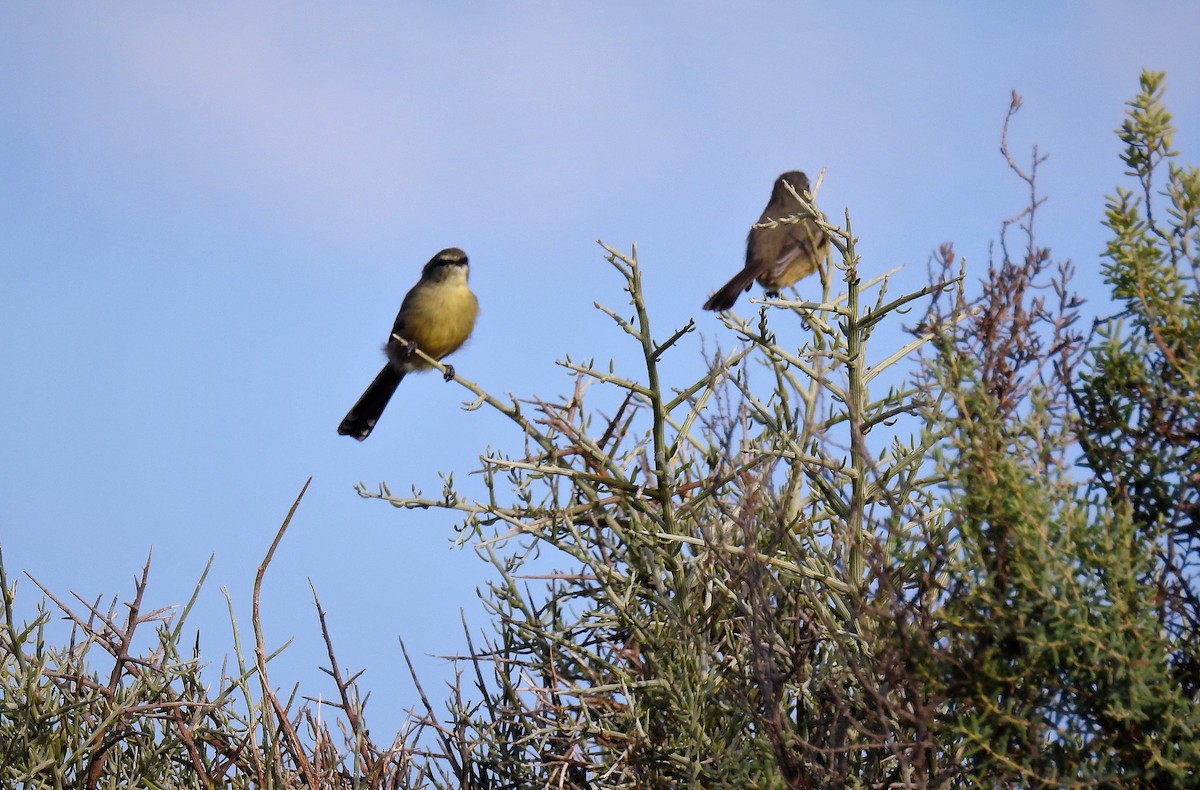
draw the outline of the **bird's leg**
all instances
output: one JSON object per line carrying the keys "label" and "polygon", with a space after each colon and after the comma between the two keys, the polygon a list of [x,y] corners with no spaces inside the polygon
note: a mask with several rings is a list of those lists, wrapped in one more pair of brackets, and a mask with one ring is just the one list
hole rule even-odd
{"label": "bird's leg", "polygon": [[397,333],[393,333],[391,336],[393,340],[403,348],[406,355],[412,355],[418,346],[415,340],[406,339]]}

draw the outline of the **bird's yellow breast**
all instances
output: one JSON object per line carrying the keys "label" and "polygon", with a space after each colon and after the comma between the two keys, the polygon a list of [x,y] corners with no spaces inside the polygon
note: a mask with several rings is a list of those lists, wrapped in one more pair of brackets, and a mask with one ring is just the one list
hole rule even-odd
{"label": "bird's yellow breast", "polygon": [[[414,341],[422,351],[438,360],[460,348],[471,334],[478,314],[478,301],[469,289],[464,278],[434,282],[422,282],[407,297],[398,322],[403,324],[402,335],[408,340]],[[428,367],[418,358],[411,358],[408,367]]]}

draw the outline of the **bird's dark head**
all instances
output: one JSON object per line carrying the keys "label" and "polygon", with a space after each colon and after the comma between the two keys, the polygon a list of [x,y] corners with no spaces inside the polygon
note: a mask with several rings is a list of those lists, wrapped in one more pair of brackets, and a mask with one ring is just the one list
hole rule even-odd
{"label": "bird's dark head", "polygon": [[794,202],[784,183],[790,184],[797,192],[801,193],[810,189],[810,185],[806,174],[801,171],[789,171],[781,175],[776,179],[773,189],[771,200],[775,202],[785,201]]}
{"label": "bird's dark head", "polygon": [[441,250],[424,266],[422,273],[422,279],[429,280],[442,280],[455,275],[462,276],[466,272],[468,265],[468,259],[466,254],[462,249],[452,247]]}

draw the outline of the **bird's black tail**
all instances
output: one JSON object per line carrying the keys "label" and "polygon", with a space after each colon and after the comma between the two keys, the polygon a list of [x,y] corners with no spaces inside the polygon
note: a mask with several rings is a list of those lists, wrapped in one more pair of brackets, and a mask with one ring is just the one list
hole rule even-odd
{"label": "bird's black tail", "polygon": [[338,434],[351,436],[360,442],[369,436],[405,374],[389,363],[381,371],[344,418],[338,428]]}
{"label": "bird's black tail", "polygon": [[728,282],[709,298],[707,302],[703,305],[703,309],[714,311],[723,311],[731,309],[741,294],[752,286],[756,273],[754,267],[748,266],[739,272]]}

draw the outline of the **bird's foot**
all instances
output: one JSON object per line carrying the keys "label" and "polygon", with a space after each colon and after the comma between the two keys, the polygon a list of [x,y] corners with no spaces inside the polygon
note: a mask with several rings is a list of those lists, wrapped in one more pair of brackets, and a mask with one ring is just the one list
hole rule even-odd
{"label": "bird's foot", "polygon": [[455,370],[453,366],[454,365],[444,364],[445,369],[443,375],[445,381],[449,381],[454,378],[455,374]]}

